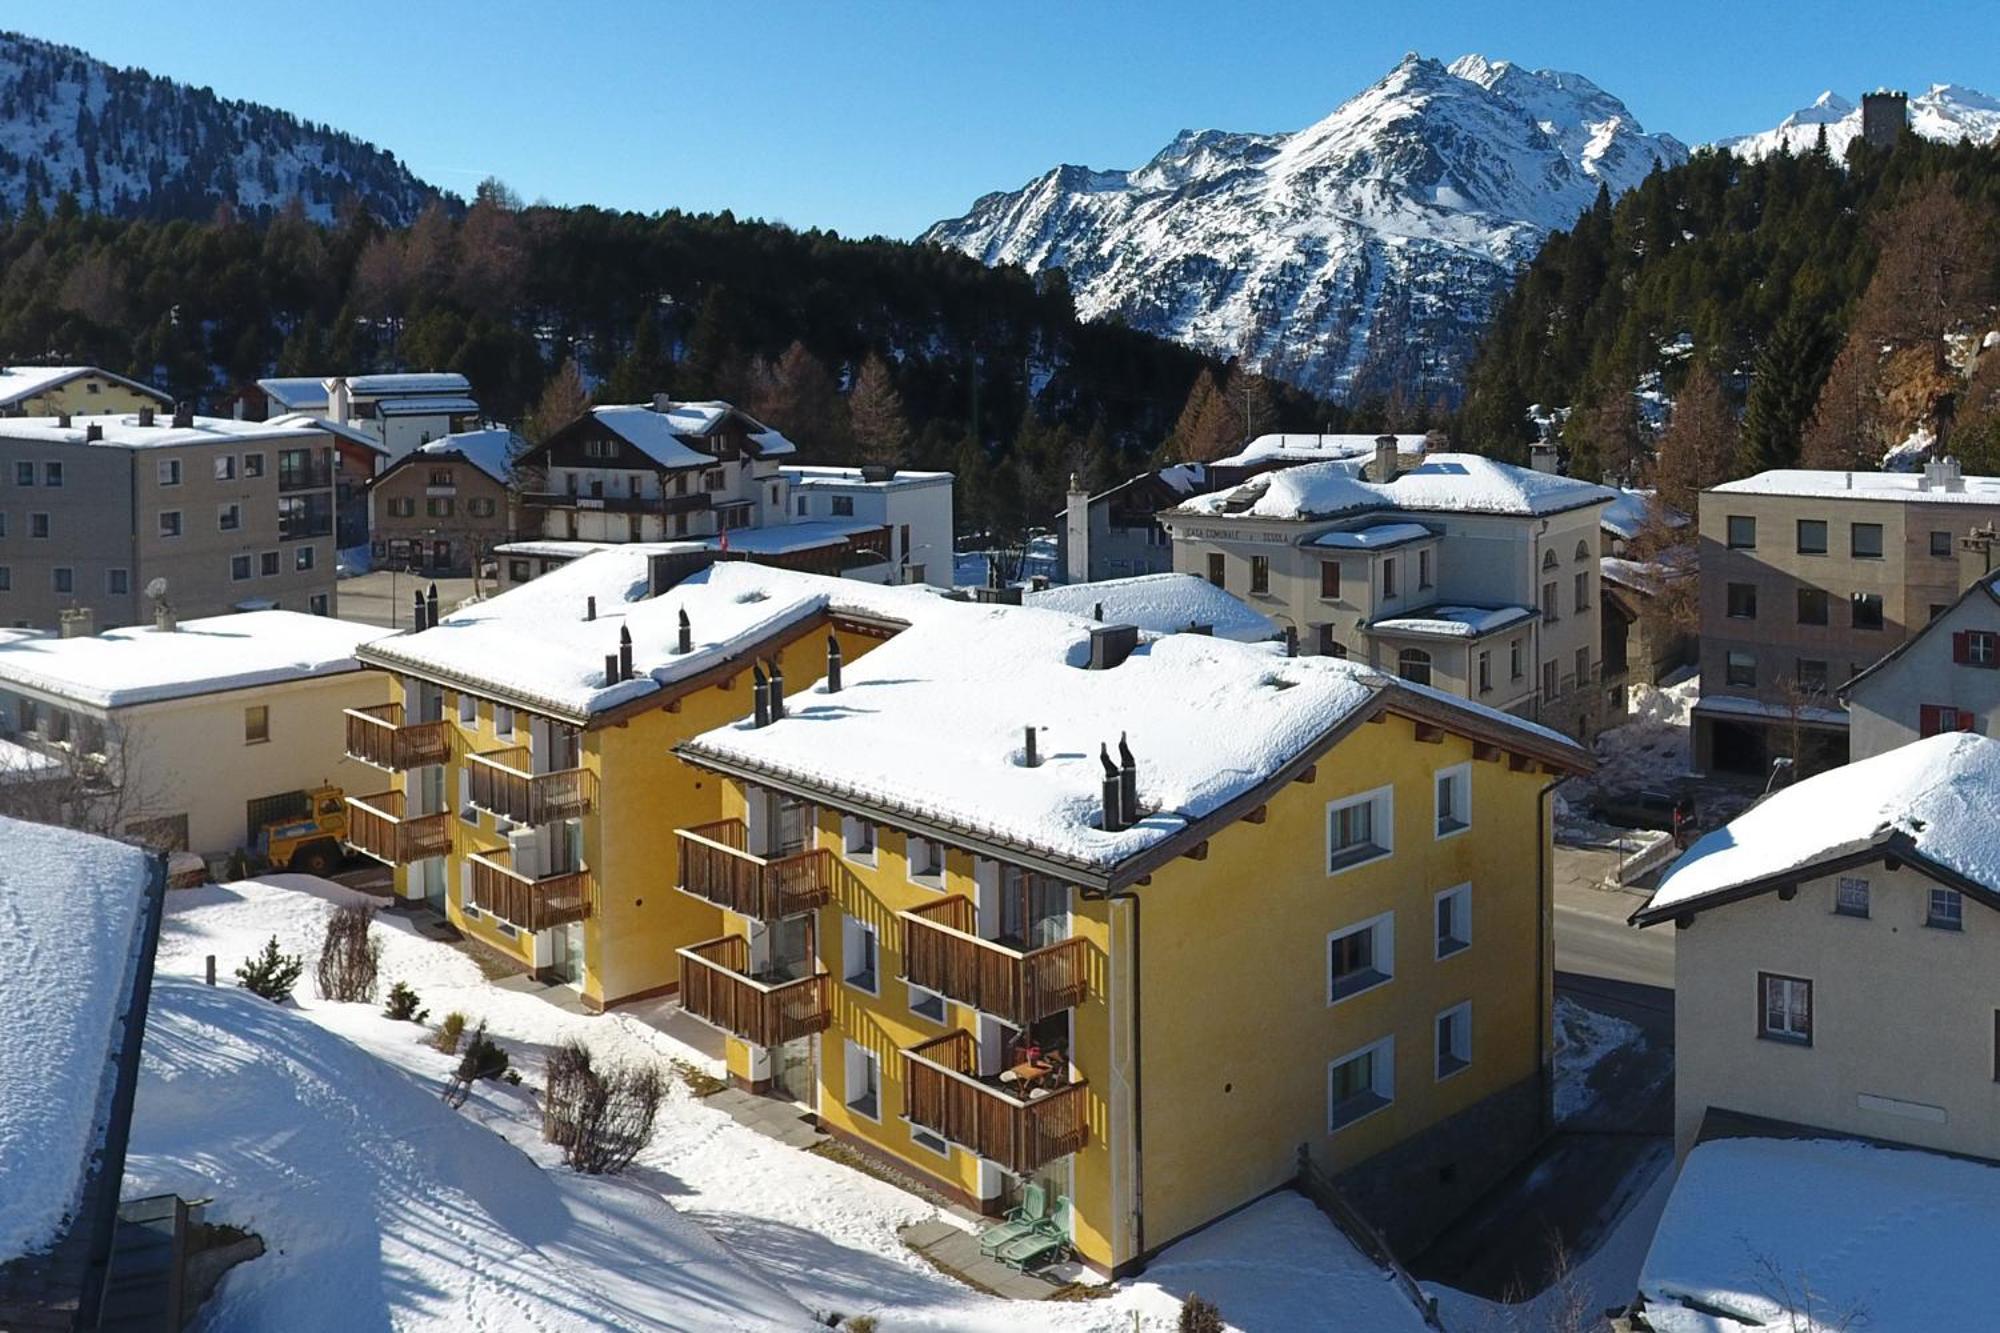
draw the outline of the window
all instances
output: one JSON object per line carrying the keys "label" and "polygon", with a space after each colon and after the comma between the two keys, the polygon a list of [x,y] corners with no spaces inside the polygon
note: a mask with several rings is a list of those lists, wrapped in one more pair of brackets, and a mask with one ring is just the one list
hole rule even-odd
{"label": "window", "polygon": [[232,581],[245,581],[252,577],[252,557],[245,554],[233,556],[230,563],[231,577]]}
{"label": "window", "polygon": [[1725,683],[1731,687],[1754,688],[1757,682],[1756,657],[1753,653],[1732,649],[1726,654],[1725,673]]}
{"label": "window", "polygon": [[456,508],[456,500],[449,497],[431,497],[426,500],[426,512],[429,517],[447,518],[454,516]]}
{"label": "window", "polygon": [[1808,980],[1760,972],[1760,1035],[1765,1038],[1810,1046],[1812,1039],[1812,983]]}
{"label": "window", "polygon": [[1207,555],[1207,578],[1212,585],[1218,588],[1225,588],[1225,573],[1224,558],[1222,554],[1212,552]]}
{"label": "window", "polygon": [[1490,650],[1481,650],[1477,656],[1477,686],[1481,693],[1491,692],[1492,688],[1491,654]]}
{"label": "window", "polygon": [[1417,555],[1418,563],[1418,588],[1423,589],[1430,589],[1433,585],[1433,552],[1427,549],[1419,551]]}
{"label": "window", "polygon": [[850,916],[842,916],[842,930],[843,979],[846,983],[870,994],[877,994],[879,989],[877,936],[875,927]]}
{"label": "window", "polygon": [[1269,590],[1269,558],[1264,556],[1252,555],[1250,559],[1250,593],[1255,594],[1267,594]]}
{"label": "window", "polygon": [[16,482],[17,486],[30,487],[35,486],[35,469],[32,461],[18,461],[15,466]]}
{"label": "window", "polygon": [[710,493],[721,492],[725,487],[725,474],[720,468],[705,473],[702,480],[703,490]]}
{"label": "window", "polygon": [[808,499],[806,495],[801,494],[795,497],[795,514],[800,517],[808,516]]}
{"label": "window", "polygon": [[[45,539],[49,537],[51,528],[50,515],[46,513],[30,513],[29,538],[34,539]],[[175,516],[176,523],[174,536],[178,534],[178,515]]]}
{"label": "window", "polygon": [[415,501],[413,497],[390,497],[389,502],[389,513],[391,517],[413,517],[415,512]]}
{"label": "window", "polygon": [[509,582],[518,583],[527,581],[532,577],[529,561],[516,559],[509,562]]}
{"label": "window", "polygon": [[1970,731],[1976,729],[1976,716],[1969,711],[1946,705],[1919,704],[1920,737],[1928,737],[1950,731]]}
{"label": "window", "polygon": [[451,468],[431,468],[429,472],[428,486],[448,487],[454,485],[454,475]]}
{"label": "window", "polygon": [[315,548],[309,545],[303,545],[295,548],[294,559],[294,567],[297,572],[311,571],[315,566]]}
{"label": "window", "polygon": [[260,553],[259,560],[260,577],[269,577],[279,575],[281,567],[280,554],[277,550]]}
{"label": "window", "polygon": [[1524,677],[1524,654],[1523,650],[1524,640],[1516,639],[1510,642],[1510,679],[1517,681]]}
{"label": "window", "polygon": [[1929,890],[1927,915],[1925,925],[1932,928],[1954,931],[1963,930],[1963,898],[1957,890],[1946,888],[1934,887]]}
{"label": "window", "polygon": [[1440,960],[1469,947],[1471,939],[1471,885],[1467,883],[1439,892],[1435,899],[1435,958]]}
{"label": "window", "polygon": [[1431,681],[1431,655],[1423,649],[1408,648],[1400,651],[1398,655],[1398,674],[1404,679],[1413,683],[1428,685]]}
{"label": "window", "polygon": [[1336,1003],[1390,981],[1394,974],[1393,939],[1393,913],[1386,913],[1368,921],[1330,933],[1328,937],[1328,1005]]}
{"label": "window", "polygon": [[1339,562],[1334,560],[1320,561],[1319,575],[1320,579],[1320,598],[1327,600],[1337,600],[1341,593],[1341,567]]}
{"label": "window", "polygon": [[112,596],[123,596],[129,594],[129,570],[122,568],[113,568],[106,571],[106,593]]}
{"label": "window", "polygon": [[243,454],[242,461],[242,474],[245,479],[260,478],[264,475],[265,467],[265,459],[263,454],[259,452]]}
{"label": "window", "polygon": [[213,460],[213,469],[214,479],[218,481],[233,481],[236,476],[236,458],[232,455],[224,454],[216,456]]}
{"label": "window", "polygon": [[1559,560],[1555,550],[1551,548],[1544,552],[1541,564],[1541,568],[1545,571],[1553,571],[1559,568]]}
{"label": "window", "polygon": [[1574,652],[1574,674],[1577,687],[1582,688],[1588,685],[1591,673],[1590,666],[1589,650],[1587,646],[1578,648]]}
{"label": "window", "polygon": [[330,599],[329,595],[325,593],[314,593],[308,597],[308,612],[313,615],[320,616],[329,616],[331,612]]}
{"label": "window", "polygon": [[944,1138],[912,1122],[910,1126],[912,1141],[941,1156],[950,1157],[950,1146]]}
{"label": "window", "polygon": [[946,1001],[941,994],[911,983],[906,983],[909,997],[910,1011],[941,1025],[946,1021]]}
{"label": "window", "polygon": [[1557,582],[1551,581],[1542,584],[1541,601],[1542,618],[1544,623],[1554,623],[1559,619],[1557,602],[1558,588]]}
{"label": "window", "polygon": [[245,744],[258,744],[268,742],[270,738],[268,706],[258,705],[244,708],[244,736]]}
{"label": "window", "polygon": [[1585,572],[1578,572],[1573,575],[1574,584],[1573,597],[1575,610],[1579,613],[1586,611],[1589,606],[1589,574]]}
{"label": "window", "polygon": [[1824,626],[1829,623],[1829,595],[1824,589],[1805,587],[1797,588],[1796,598],[1797,606],[1797,623],[1801,625]]}
{"label": "window", "polygon": [[1757,613],[1757,590],[1754,584],[1730,582],[1726,586],[1727,617],[1754,620]]}
{"label": "window", "polygon": [[1825,520],[1811,520],[1801,519],[1796,522],[1796,549],[1799,554],[1823,554],[1827,553],[1828,525]]}
{"label": "window", "polygon": [[1726,518],[1726,545],[1732,549],[1756,549],[1756,518],[1749,516],[1731,515]]}
{"label": "window", "polygon": [[1468,1067],[1471,1061],[1470,1002],[1464,1002],[1437,1015],[1435,1027],[1435,1076],[1438,1081],[1446,1079]]}
{"label": "window", "polygon": [[513,735],[515,728],[515,710],[510,706],[496,702],[493,706],[494,729],[497,736],[508,737]]}
{"label": "window", "polygon": [[1470,825],[1470,764],[1460,764],[1436,772],[1434,785],[1435,797],[1435,837],[1442,838],[1464,831]]}
{"label": "window", "polygon": [[236,503],[230,503],[218,507],[218,528],[222,531],[233,531],[239,529],[241,524],[241,505]]}
{"label": "window", "polygon": [[1342,659],[1348,657],[1348,649],[1337,639],[1337,627],[1331,623],[1319,625],[1318,630],[1319,654]]}
{"label": "window", "polygon": [[1559,697],[1558,667],[1554,660],[1541,663],[1541,693],[1545,701],[1553,701]]}
{"label": "window", "polygon": [[1826,661],[1815,659],[1797,659],[1795,663],[1794,682],[1801,690],[1813,693],[1826,693],[1827,687],[1828,665]]}
{"label": "window", "polygon": [[1953,634],[1953,659],[1956,663],[1990,668],[1995,666],[2000,657],[1996,655],[1996,634],[1991,631],[1961,631]]}
{"label": "window", "polygon": [[158,484],[163,487],[176,486],[181,485],[182,473],[181,461],[177,459],[158,460],[156,471]]}
{"label": "window", "polygon": [[909,878],[916,881],[940,882],[945,874],[945,857],[943,845],[936,841],[910,834],[906,840],[906,854]]}
{"label": "window", "polygon": [[1949,558],[1954,555],[1954,543],[1950,531],[1930,531],[1929,536],[1929,554],[1934,557]]}
{"label": "window", "polygon": [[1851,553],[1854,558],[1880,559],[1883,554],[1883,529],[1880,523],[1852,523],[1850,527],[1850,539]]}
{"label": "window", "polygon": [[1391,1035],[1329,1063],[1328,1092],[1328,1132],[1333,1133],[1388,1105],[1393,1101],[1394,1057],[1394,1039]]}
{"label": "window", "polygon": [[1850,917],[1867,918],[1870,914],[1870,884],[1866,878],[1844,876],[1837,879],[1834,913]]}
{"label": "window", "polygon": [[1395,557],[1389,557],[1384,559],[1382,566],[1382,595],[1385,599],[1397,597],[1397,573]]}
{"label": "window", "polygon": [[874,864],[877,850],[876,829],[872,822],[851,816],[842,816],[843,851],[848,858],[866,864]]}
{"label": "window", "polygon": [[74,586],[74,573],[72,567],[53,567],[52,572],[52,583],[53,591],[58,594],[69,594],[73,592]]}
{"label": "window", "polygon": [[854,512],[853,496],[832,496],[830,500],[830,514],[835,517],[852,517]]}
{"label": "window", "polygon": [[1371,792],[1329,803],[1328,810],[1328,874],[1334,873],[1389,855],[1392,849],[1393,787],[1382,787]]}
{"label": "window", "polygon": [[1851,599],[1852,626],[1857,629],[1879,630],[1884,627],[1883,600],[1881,594],[1867,593],[1855,593]]}
{"label": "window", "polygon": [[458,721],[463,725],[476,727],[478,716],[478,702],[477,697],[462,691],[457,696]]}
{"label": "window", "polygon": [[[0,566],[0,592],[11,591],[11,566]],[[21,622],[18,627],[25,627],[25,622]]]}
{"label": "window", "polygon": [[182,515],[180,511],[161,511],[158,516],[159,535],[163,538],[178,538],[182,532]]}
{"label": "window", "polygon": [[481,518],[493,517],[496,512],[496,503],[492,498],[486,497],[470,498],[467,504],[468,512],[471,516]]}
{"label": "window", "polygon": [[45,462],[43,481],[45,486],[58,489],[64,485],[64,467],[62,462],[58,461]]}
{"label": "window", "polygon": [[878,1056],[848,1038],[845,1042],[845,1104],[851,1112],[871,1120],[880,1120],[880,1081]]}

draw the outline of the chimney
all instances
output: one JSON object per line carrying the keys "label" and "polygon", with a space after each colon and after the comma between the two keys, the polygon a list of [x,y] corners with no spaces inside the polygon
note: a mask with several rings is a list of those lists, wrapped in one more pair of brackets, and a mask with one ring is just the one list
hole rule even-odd
{"label": "chimney", "polygon": [[439,621],[439,597],[437,585],[433,581],[429,586],[426,597],[426,627],[435,627]]}
{"label": "chimney", "polygon": [[1091,565],[1091,538],[1089,516],[1089,494],[1076,473],[1071,472],[1065,502],[1063,541],[1066,579],[1073,583],[1089,581]]}
{"label": "chimney", "polygon": [[87,607],[72,607],[59,610],[59,636],[64,639],[93,637],[95,633],[94,620],[94,611]]}
{"label": "chimney", "polygon": [[621,626],[619,636],[618,660],[620,680],[629,680],[633,678],[634,670],[634,646],[628,627]]}
{"label": "chimney", "polygon": [[1023,766],[1030,768],[1040,767],[1041,761],[1038,750],[1038,729],[1031,724],[1024,728]]}
{"label": "chimney", "polygon": [[1101,601],[1094,604],[1092,617],[1094,621],[1102,623],[1104,619],[1104,609]]}
{"label": "chimney", "polygon": [[245,419],[246,404],[243,396],[239,394],[234,399],[232,405],[232,415],[234,419],[240,421]]}
{"label": "chimney", "polygon": [[1123,821],[1122,782],[1118,767],[1110,758],[1107,747],[1100,744],[1100,760],[1103,770],[1101,793],[1102,826],[1105,832],[1121,832],[1124,827]]}
{"label": "chimney", "polygon": [[773,658],[770,663],[769,676],[769,713],[772,721],[781,720],[785,715],[784,690],[784,679],[781,667],[777,659]]}
{"label": "chimney", "polygon": [[769,725],[772,720],[767,689],[767,680],[761,667],[753,663],[753,692],[754,726],[760,729]]}
{"label": "chimney", "polygon": [[1963,491],[1963,479],[1959,463],[1949,456],[1926,461],[1919,487],[1922,491],[1937,491],[1945,493],[1958,493]]}
{"label": "chimney", "polygon": [[1554,475],[1560,472],[1557,447],[1553,441],[1545,439],[1537,441],[1530,446],[1530,467],[1537,472]]}
{"label": "chimney", "polygon": [[653,393],[650,405],[652,411],[660,413],[669,412],[673,406],[673,401],[670,395],[666,393]]}
{"label": "chimney", "polygon": [[838,693],[842,687],[841,675],[843,662],[843,656],[837,637],[830,633],[827,637],[827,660],[825,680],[826,693]]}
{"label": "chimney", "polygon": [[604,683],[607,687],[619,682],[618,668],[619,664],[617,654],[605,654],[604,663]]}
{"label": "chimney", "polygon": [[184,403],[176,404],[172,417],[172,427],[184,429],[193,427],[193,415],[192,408]]}
{"label": "chimney", "polygon": [[1185,632],[1198,635],[1213,636],[1214,632],[1213,624],[1196,621],[1191,621]]}
{"label": "chimney", "polygon": [[413,595],[413,619],[412,623],[413,631],[420,632],[427,628],[426,619],[426,605],[421,590],[414,590]]}
{"label": "chimney", "polygon": [[69,412],[65,411],[58,414],[57,421],[58,427],[62,429],[69,429],[72,425],[72,417]]}
{"label": "chimney", "polygon": [[1299,635],[1295,626],[1286,625],[1284,632],[1285,655],[1289,658],[1296,658],[1299,654]]}
{"label": "chimney", "polygon": [[1110,670],[1122,664],[1138,645],[1138,631],[1135,625],[1124,624],[1096,625],[1091,628],[1089,670]]}
{"label": "chimney", "polygon": [[1369,467],[1367,479],[1377,483],[1384,483],[1394,480],[1397,469],[1397,439],[1392,433],[1376,437],[1372,462]]}
{"label": "chimney", "polygon": [[1119,752],[1119,776],[1121,824],[1128,827],[1136,824],[1139,819],[1138,800],[1136,786],[1136,761],[1127,743],[1125,734],[1121,732]]}
{"label": "chimney", "polygon": [[103,438],[103,429],[101,424],[93,423],[87,426],[85,430],[85,443],[91,443],[100,442]]}
{"label": "chimney", "polygon": [[337,376],[321,381],[326,392],[328,419],[337,425],[348,425],[352,414],[351,392],[346,378]]}
{"label": "chimney", "polygon": [[156,603],[154,612],[155,628],[158,632],[170,633],[177,632],[177,617],[172,608],[163,600]]}
{"label": "chimney", "polygon": [[596,599],[593,595],[586,597],[585,613],[583,618],[585,622],[593,622],[596,618]]}
{"label": "chimney", "polygon": [[1030,577],[1029,584],[1029,591],[1039,593],[1047,590],[1050,584],[1049,576],[1042,574],[1035,574]]}
{"label": "chimney", "polygon": [[155,423],[155,408],[150,405],[144,405],[137,410],[137,426],[151,428]]}
{"label": "chimney", "polygon": [[688,654],[692,649],[691,622],[685,609],[681,609],[678,613],[678,633],[676,650],[678,654]]}

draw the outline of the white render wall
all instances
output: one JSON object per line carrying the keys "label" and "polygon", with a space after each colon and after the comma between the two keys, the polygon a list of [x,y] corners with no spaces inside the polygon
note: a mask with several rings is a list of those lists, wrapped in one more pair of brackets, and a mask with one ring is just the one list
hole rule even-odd
{"label": "white render wall", "polygon": [[2000,667],[1987,668],[1955,663],[1952,654],[1952,633],[1978,629],[2000,634],[2000,606],[1990,596],[1976,590],[1937,619],[1907,650],[1855,686],[1849,697],[1849,748],[1851,761],[1870,757],[1919,739],[1922,704],[1941,705],[1973,712],[1979,733],[1995,737],[1995,718],[2000,715]]}
{"label": "white render wall", "polygon": [[[1705,1110],[1712,1107],[1988,1158],[2000,1158],[2000,1082],[1995,1082],[1995,1014],[2000,1011],[2000,916],[1968,898],[1961,933],[1924,926],[1930,880],[1907,868],[1889,871],[1879,862],[1845,872],[1871,881],[1871,917],[1862,920],[1833,913],[1836,876],[1806,881],[1790,903],[1770,894],[1703,912],[1676,936],[1676,1072],[1675,1141],[1679,1158],[1689,1150]],[[1810,979],[1813,984],[1813,1044],[1803,1047],[1759,1037],[1759,971]]]}
{"label": "white render wall", "polygon": [[[921,477],[895,478],[887,482],[841,481],[829,478],[825,469],[788,470],[793,496],[791,522],[814,522],[849,517],[831,512],[834,496],[850,499],[853,520],[890,527],[892,581],[915,581],[914,567],[922,566],[923,582],[943,588],[953,586],[953,477],[949,474],[928,474]],[[908,549],[904,549],[901,529],[909,527]],[[902,571],[906,564],[912,572],[906,576]]]}

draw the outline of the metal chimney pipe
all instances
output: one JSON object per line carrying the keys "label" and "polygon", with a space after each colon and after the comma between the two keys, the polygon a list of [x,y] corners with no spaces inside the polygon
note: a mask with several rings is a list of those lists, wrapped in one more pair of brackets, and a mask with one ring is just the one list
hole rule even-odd
{"label": "metal chimney pipe", "polygon": [[1031,768],[1039,767],[1041,762],[1038,750],[1038,729],[1031,724],[1024,728],[1024,766]]}
{"label": "metal chimney pipe", "polygon": [[1125,734],[1121,733],[1119,751],[1119,777],[1121,824],[1130,827],[1140,820],[1136,787],[1136,761],[1127,743]]}
{"label": "metal chimney pipe", "polygon": [[842,687],[842,674],[843,656],[836,635],[828,634],[827,642],[826,693],[838,693]]}
{"label": "metal chimney pipe", "polygon": [[784,677],[778,660],[774,658],[770,660],[769,677],[769,709],[771,720],[775,721],[785,717]]}
{"label": "metal chimney pipe", "polygon": [[1122,787],[1118,767],[1110,758],[1107,747],[1100,744],[1100,761],[1104,771],[1101,786],[1102,827],[1107,832],[1123,831],[1124,826],[1122,819]]}
{"label": "metal chimney pipe", "polygon": [[427,607],[426,614],[426,627],[435,627],[439,620],[439,601],[437,585],[433,582],[429,587],[426,598]]}
{"label": "metal chimney pipe", "polygon": [[594,595],[586,597],[584,620],[591,623],[596,617],[596,599]]}
{"label": "metal chimney pipe", "polygon": [[772,719],[765,675],[761,668],[753,663],[753,687],[754,727],[761,728],[768,726]]}
{"label": "metal chimney pipe", "polygon": [[605,663],[604,682],[606,686],[617,683],[619,679],[618,672],[618,662],[616,654],[607,654],[604,659]]}
{"label": "metal chimney pipe", "polygon": [[1296,627],[1287,625],[1284,632],[1285,652],[1287,657],[1296,658],[1299,654],[1299,635]]}
{"label": "metal chimney pipe", "polygon": [[421,590],[414,590],[413,595],[413,618],[412,625],[414,631],[421,631],[427,628],[425,621],[425,603]]}
{"label": "metal chimney pipe", "polygon": [[1101,623],[1104,619],[1104,608],[1101,602],[1094,603],[1093,614],[1093,620]]}
{"label": "metal chimney pipe", "polygon": [[691,623],[686,612],[683,608],[678,614],[678,630],[677,653],[684,654],[691,652],[692,648]]}
{"label": "metal chimney pipe", "polygon": [[621,680],[631,680],[634,673],[634,650],[633,641],[629,631],[629,627],[621,626],[619,639],[618,660]]}

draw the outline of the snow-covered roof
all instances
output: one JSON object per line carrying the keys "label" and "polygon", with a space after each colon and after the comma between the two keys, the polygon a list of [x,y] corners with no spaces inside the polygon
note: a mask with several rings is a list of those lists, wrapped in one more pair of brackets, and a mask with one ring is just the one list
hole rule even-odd
{"label": "snow-covered roof", "polygon": [[2000,893],[2000,842],[1993,837],[1993,811],[2000,806],[2000,742],[1974,733],[1952,732],[1926,738],[1806,779],[1776,793],[1720,829],[1703,836],[1674,863],[1636,919],[1647,925],[1740,889],[1811,877],[1814,865],[1876,847],[1894,846],[1898,855]]}
{"label": "snow-covered roof", "polygon": [[[369,662],[438,675],[498,693],[564,717],[583,718],[632,701],[694,676],[824,612],[845,612],[904,622],[941,598],[925,585],[886,587],[783,570],[744,561],[725,561],[688,577],[658,597],[648,597],[651,556],[701,548],[672,543],[619,545],[592,552],[538,578],[444,616],[432,629],[377,639],[363,654]],[[606,684],[604,658],[619,651],[621,628],[632,633],[635,678]],[[684,609],[691,620],[693,651],[678,654],[678,616]],[[595,598],[596,620],[583,620],[588,598]]]}
{"label": "snow-covered roof", "polygon": [[325,431],[338,439],[365,448],[375,454],[386,455],[388,450],[374,437],[350,424],[342,425],[323,417],[304,412],[290,412],[268,418],[264,424],[269,427],[308,428]]}
{"label": "snow-covered roof", "polygon": [[1600,527],[1617,539],[1629,541],[1636,537],[1653,508],[1661,508],[1668,526],[1679,527],[1687,523],[1687,517],[1675,510],[1661,506],[1652,491],[1624,488],[1616,488],[1614,500],[1600,514]]}
{"label": "snow-covered roof", "polygon": [[1351,530],[1327,532],[1314,539],[1312,545],[1339,549],[1374,550],[1429,538],[1434,534],[1418,523],[1384,523]]}
{"label": "snow-covered roof", "polygon": [[453,453],[461,455],[469,462],[503,485],[511,479],[513,459],[525,448],[525,441],[508,428],[490,428],[450,434],[419,446],[410,456],[422,455],[432,457]]}
{"label": "snow-covered roof", "polygon": [[1949,504],[2000,505],[2000,477],[1964,475],[1962,489],[1954,490],[1927,484],[1924,472],[1846,472],[1829,470],[1779,469],[1715,486],[1707,493],[1729,495],[1765,495],[1852,500],[1871,500]]}
{"label": "snow-covered roof", "polygon": [[480,410],[477,402],[469,396],[406,396],[380,399],[376,403],[376,410],[380,416],[455,415],[475,414]]}
{"label": "snow-covered roof", "polygon": [[1620,557],[1600,557],[1600,575],[1605,582],[1649,596],[1657,594],[1662,580],[1666,575],[1666,568],[1656,562],[1643,562]]}
{"label": "snow-covered roof", "polygon": [[1683,1164],[1646,1256],[1638,1285],[1647,1303],[1646,1327],[1665,1333],[1752,1333],[1780,1329],[1957,1330],[1992,1326],[1992,1283],[1978,1277],[1990,1263],[1991,1238],[2000,1227],[2000,1170],[1985,1162],[1835,1139],[1717,1138],[1696,1145]]}
{"label": "snow-covered roof", "polygon": [[92,377],[116,384],[151,397],[170,407],[173,399],[167,393],[138,381],[94,367],[86,366],[39,367],[14,366],[0,368],[0,407],[10,406],[54,388],[72,379]]}
{"label": "snow-covered roof", "polygon": [[899,469],[886,479],[869,479],[859,467],[817,466],[788,466],[780,469],[781,474],[795,489],[818,490],[884,490],[908,486],[929,485],[953,480],[955,474],[939,471],[916,471]]}
{"label": "snow-covered roof", "polygon": [[1491,608],[1446,605],[1426,608],[1422,612],[1379,619],[1369,625],[1370,632],[1393,635],[1471,639],[1494,633],[1529,619],[1535,614],[1530,608],[1519,606]]}
{"label": "snow-covered roof", "polygon": [[94,636],[62,638],[46,633],[11,636],[0,642],[0,684],[106,709],[360,670],[355,648],[388,632],[382,628],[287,610],[266,610],[180,622],[176,631],[164,632],[149,626],[109,630]]}
{"label": "snow-covered roof", "polygon": [[1093,619],[1100,607],[1104,623],[1133,625],[1146,633],[1160,634],[1181,632],[1196,624],[1210,626],[1217,636],[1250,643],[1273,639],[1279,633],[1276,623],[1238,598],[1197,575],[1185,573],[1156,573],[1125,578],[1054,586],[1024,595],[1025,605]]}
{"label": "snow-covered roof", "polygon": [[528,539],[500,544],[494,548],[497,554],[520,556],[567,559],[574,559],[601,551],[615,548],[619,543],[566,539]]}
{"label": "snow-covered roof", "polygon": [[406,372],[348,376],[347,385],[353,395],[387,398],[427,395],[443,395],[470,398],[471,386],[467,377],[457,372]]}
{"label": "snow-covered roof", "polygon": [[1508,464],[1475,454],[1445,453],[1432,455],[1385,484],[1361,480],[1345,462],[1309,464],[1259,476],[1237,486],[1185,502],[1172,513],[1209,516],[1232,515],[1275,519],[1306,520],[1380,509],[1419,512],[1481,513],[1525,516],[1546,515],[1612,500],[1616,493],[1597,484]]}
{"label": "snow-covered roof", "polygon": [[731,530],[725,535],[691,539],[695,545],[719,550],[724,549],[741,554],[770,555],[790,554],[844,543],[857,534],[881,530],[882,523],[859,519],[827,519],[775,524],[763,527]]}
{"label": "snow-covered roof", "polygon": [[327,405],[327,394],[322,377],[270,377],[257,380],[257,385],[273,402],[288,410],[297,412],[323,410]]}
{"label": "snow-covered roof", "polygon": [[[70,426],[61,426],[57,417],[28,417],[0,418],[0,436],[43,444],[138,449],[181,447],[220,443],[235,444],[271,440],[308,442],[326,433],[323,427],[310,417],[287,417],[278,421],[254,422],[221,417],[193,416],[189,426],[175,427],[169,413],[156,414],[153,426],[142,426],[136,413],[73,415]],[[86,438],[89,427],[98,426],[102,438],[93,441]]]}
{"label": "snow-covered roof", "polygon": [[[1276,463],[1304,463],[1346,460],[1365,462],[1373,458],[1376,434],[1320,434],[1274,433],[1257,437],[1236,454],[1214,460],[1210,466],[1221,467],[1259,466]],[[1421,454],[1424,448],[1423,437],[1416,436],[1398,440],[1398,449],[1406,456],[1412,453]]]}
{"label": "snow-covered roof", "polygon": [[1843,707],[1806,703],[1796,705],[1780,700],[1705,693],[1694,706],[1695,711],[1707,714],[1726,714],[1732,716],[1790,720],[1795,714],[1800,721],[1821,725],[1846,727],[1850,720],[1847,712]]}
{"label": "snow-covered roof", "polygon": [[122,1037],[121,1017],[130,1002],[138,937],[151,861],[140,849],[82,833],[0,817],[0,917],[7,921],[9,959],[0,979],[0,1141],[0,1261],[45,1249],[59,1238],[79,1200],[91,1158],[105,1131],[104,1091],[107,1065]]}
{"label": "snow-covered roof", "polygon": [[670,469],[704,467],[714,464],[711,456],[688,445],[681,437],[707,435],[734,414],[752,428],[747,434],[762,456],[771,457],[796,453],[795,445],[778,432],[764,426],[724,401],[669,404],[662,411],[649,404],[595,406],[591,409],[592,417],[661,467]]}

